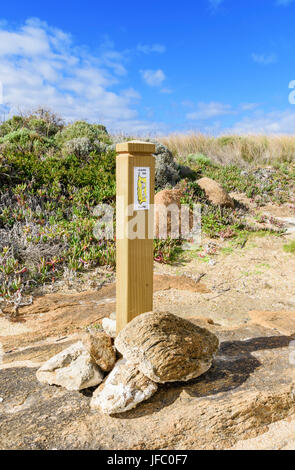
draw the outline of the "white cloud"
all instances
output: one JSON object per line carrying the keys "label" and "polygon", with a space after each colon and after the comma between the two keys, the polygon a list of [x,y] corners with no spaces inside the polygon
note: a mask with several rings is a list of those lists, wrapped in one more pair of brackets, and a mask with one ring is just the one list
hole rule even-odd
{"label": "white cloud", "polygon": [[161,93],[166,94],[172,94],[173,92],[173,90],[169,88],[163,88],[159,91],[161,91]]}
{"label": "white cloud", "polygon": [[206,103],[200,102],[197,106],[197,110],[186,114],[186,118],[189,120],[205,120],[213,118],[219,116],[231,114],[235,114],[235,112],[230,105],[218,102],[214,102]]}
{"label": "white cloud", "polygon": [[166,51],[166,47],[164,45],[155,43],[155,44],[148,45],[146,44],[138,44],[136,50],[137,48],[137,51],[145,54],[156,53],[162,54],[163,53]]}
{"label": "white cloud", "polygon": [[[72,37],[68,34],[58,29],[51,27],[37,19],[30,19],[22,26],[17,29],[12,29],[5,23],[0,23],[0,81],[3,86],[3,99],[4,103],[0,108],[0,114],[18,109],[23,111],[41,106],[46,106],[59,113],[68,121],[72,121],[76,119],[84,119],[94,122],[102,122],[108,127],[113,130],[140,132],[155,130],[159,128],[159,124],[141,121],[134,106],[141,97],[136,90],[129,88],[122,91],[114,91],[116,86],[120,86],[121,76],[128,74],[125,65],[125,53],[117,51],[109,40],[102,44],[99,54],[95,56],[83,48],[75,46]],[[161,83],[161,74],[157,78]]]}
{"label": "white cloud", "polygon": [[276,3],[279,6],[287,6],[291,4],[291,2],[292,4],[294,0],[277,0]]}
{"label": "white cloud", "polygon": [[161,86],[162,82],[164,81],[166,77],[164,73],[161,69],[157,69],[159,70],[141,70],[141,74],[143,79],[146,83],[148,85],[152,87],[156,87]]}
{"label": "white cloud", "polygon": [[264,54],[259,54],[253,53],[252,56],[253,61],[259,64],[264,65],[269,65],[277,62],[277,55],[275,54],[268,54],[270,55]]}
{"label": "white cloud", "polygon": [[225,131],[226,133],[243,134],[294,134],[295,128],[295,110],[290,110],[268,112],[268,113],[258,112],[251,116],[245,118],[235,124],[232,128]]}
{"label": "white cloud", "polygon": [[242,103],[240,106],[241,111],[248,111],[253,110],[260,106],[260,104],[258,103]]}

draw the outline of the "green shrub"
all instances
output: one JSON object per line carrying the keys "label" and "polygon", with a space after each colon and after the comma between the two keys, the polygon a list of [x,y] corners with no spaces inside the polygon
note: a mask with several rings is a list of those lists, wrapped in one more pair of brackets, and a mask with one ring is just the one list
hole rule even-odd
{"label": "green shrub", "polygon": [[56,142],[61,146],[66,142],[74,139],[83,138],[87,138],[92,143],[97,140],[107,143],[111,143],[111,142],[106,129],[105,126],[98,124],[90,124],[84,121],[77,121],[65,127],[56,136]]}
{"label": "green shrub", "polygon": [[199,153],[197,154],[189,154],[187,158],[188,163],[192,164],[211,165],[212,163],[210,159],[210,158],[203,154]]}
{"label": "green shrub", "polygon": [[0,125],[0,137],[3,137],[12,132],[17,131],[21,129],[27,129],[31,130],[40,135],[46,137],[53,137],[57,132],[61,131],[64,125],[62,119],[52,112],[42,108],[40,108],[35,111],[29,114],[20,116],[14,116]]}
{"label": "green shrub", "polygon": [[52,147],[53,143],[51,139],[46,137],[39,134],[35,131],[23,127],[11,132],[0,138],[0,143],[2,151],[7,152],[21,152],[44,151]]}

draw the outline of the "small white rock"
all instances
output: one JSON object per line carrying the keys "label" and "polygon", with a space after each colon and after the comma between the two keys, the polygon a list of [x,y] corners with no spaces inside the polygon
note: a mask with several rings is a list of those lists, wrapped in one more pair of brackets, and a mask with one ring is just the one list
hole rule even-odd
{"label": "small white rock", "polygon": [[1,397],[0,398],[0,403],[2,403],[4,399]]}
{"label": "small white rock", "polygon": [[64,387],[68,390],[80,390],[100,384],[103,379],[103,374],[99,367],[95,364],[93,362],[90,355],[83,345],[81,341],[79,341],[63,351],[51,358],[40,367],[36,374],[38,380],[42,383],[47,383],[51,385],[58,385]]}
{"label": "small white rock", "polygon": [[136,407],[141,402],[151,397],[157,390],[157,384],[152,381],[145,376],[137,369],[136,365],[131,362],[122,359],[117,362],[115,367],[101,386],[96,389],[91,400],[90,406],[94,409],[99,409],[106,414],[111,414],[124,412]]}
{"label": "small white rock", "polygon": [[116,320],[116,312],[112,312],[109,317],[110,319],[115,320]]}
{"label": "small white rock", "polygon": [[102,326],[104,330],[107,334],[113,338],[117,337],[116,336],[116,320],[115,320],[108,318],[103,318],[102,322]]}

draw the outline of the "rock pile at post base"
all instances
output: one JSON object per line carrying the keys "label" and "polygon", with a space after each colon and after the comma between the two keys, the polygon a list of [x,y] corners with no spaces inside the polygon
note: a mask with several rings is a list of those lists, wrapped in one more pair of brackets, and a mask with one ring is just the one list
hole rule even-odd
{"label": "rock pile at post base", "polygon": [[[50,359],[37,372],[37,377],[40,382],[63,386],[69,390],[80,390],[101,384],[94,392],[90,405],[93,410],[100,409],[103,413],[110,414],[120,413],[134,408],[141,402],[151,397],[158,390],[158,384],[177,381],[187,381],[197,377],[204,373],[211,367],[213,358],[217,352],[219,343],[218,338],[211,332],[173,314],[148,312],[140,315],[133,319],[118,335],[115,340],[115,349],[113,345],[113,339],[104,332],[91,329],[83,334],[80,341]],[[124,357],[115,364],[116,350]],[[102,384],[106,372],[111,371]]]}

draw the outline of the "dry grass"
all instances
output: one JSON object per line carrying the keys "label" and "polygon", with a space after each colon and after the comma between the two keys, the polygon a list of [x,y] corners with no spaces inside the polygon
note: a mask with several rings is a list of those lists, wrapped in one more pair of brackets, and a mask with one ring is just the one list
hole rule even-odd
{"label": "dry grass", "polygon": [[238,164],[243,166],[266,165],[274,165],[295,160],[295,136],[234,136],[212,137],[201,134],[189,133],[191,134],[171,134],[157,139],[172,151],[176,158],[183,162],[187,161],[187,157],[192,154],[200,154],[210,158],[211,162],[225,164]]}

